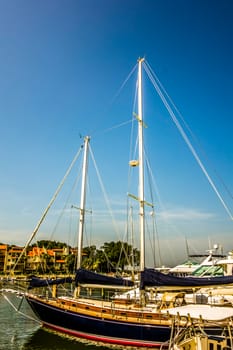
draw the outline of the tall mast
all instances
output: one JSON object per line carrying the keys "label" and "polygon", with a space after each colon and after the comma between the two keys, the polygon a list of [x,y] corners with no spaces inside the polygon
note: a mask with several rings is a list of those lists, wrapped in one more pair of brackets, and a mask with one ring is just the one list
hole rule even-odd
{"label": "tall mast", "polygon": [[139,200],[140,206],[139,210],[140,220],[140,271],[143,271],[145,267],[145,214],[144,191],[144,158],[143,135],[143,121],[142,98],[142,64],[145,58],[139,58],[138,61],[138,130],[139,152]]}
{"label": "tall mast", "polygon": [[84,225],[85,214],[86,194],[86,183],[87,179],[88,161],[88,157],[89,145],[90,137],[86,136],[84,139],[84,152],[83,159],[82,180],[81,190],[80,209],[80,218],[79,225],[78,246],[77,267],[78,270],[81,266],[82,254],[83,239]]}

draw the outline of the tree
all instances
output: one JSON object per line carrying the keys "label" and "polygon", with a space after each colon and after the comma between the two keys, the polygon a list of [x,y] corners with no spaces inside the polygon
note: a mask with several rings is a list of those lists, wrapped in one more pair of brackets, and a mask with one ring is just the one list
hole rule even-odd
{"label": "tree", "polygon": [[88,247],[84,247],[82,253],[83,257],[82,262],[82,267],[89,270],[95,270],[96,268],[96,262],[95,264],[96,256],[96,251],[97,253],[96,246],[94,245]]}
{"label": "tree", "polygon": [[61,249],[65,247],[69,247],[68,246],[66,243],[57,241],[43,240],[40,240],[30,246],[32,247],[36,247],[43,248],[43,247],[47,249],[53,249],[57,248]]}
{"label": "tree", "polygon": [[69,254],[68,256],[67,254],[66,261],[67,272],[70,273],[74,273],[75,269],[75,264],[76,258],[74,254]]}
{"label": "tree", "polygon": [[[117,241],[119,242],[110,241],[112,242],[106,242],[98,250],[95,245],[83,248],[82,268],[98,272],[108,273],[111,272],[120,272],[124,271],[125,266],[130,264],[133,260],[136,266],[139,262],[139,258],[140,254],[137,248],[132,249],[132,246],[125,242]],[[135,257],[132,260],[132,254]]]}
{"label": "tree", "polygon": [[105,242],[101,249],[102,255],[99,251],[99,256],[101,259],[101,263],[99,267],[100,267],[102,272],[111,272],[124,271],[125,266],[130,264],[132,260],[132,253],[134,256],[134,263],[137,264],[139,263],[139,256],[140,256],[139,252],[135,247],[133,250],[131,245],[130,245],[126,242],[117,241],[117,242],[112,241],[110,242]]}

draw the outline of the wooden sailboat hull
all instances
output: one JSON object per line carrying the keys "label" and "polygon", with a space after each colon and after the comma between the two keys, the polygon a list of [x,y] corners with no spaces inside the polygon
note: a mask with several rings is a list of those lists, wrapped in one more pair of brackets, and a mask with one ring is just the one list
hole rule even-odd
{"label": "wooden sailboat hull", "polygon": [[153,325],[149,323],[145,324],[124,321],[119,319],[111,320],[95,316],[85,315],[81,313],[51,305],[44,301],[29,296],[25,296],[32,309],[41,321],[43,326],[65,334],[93,341],[101,342],[107,344],[113,344],[123,346],[130,346],[150,348],[159,348],[165,341],[169,340],[171,329],[169,325]]}

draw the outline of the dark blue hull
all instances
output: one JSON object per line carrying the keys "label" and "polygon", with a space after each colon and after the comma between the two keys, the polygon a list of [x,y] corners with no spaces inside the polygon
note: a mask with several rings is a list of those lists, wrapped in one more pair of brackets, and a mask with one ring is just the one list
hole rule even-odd
{"label": "dark blue hull", "polygon": [[114,344],[124,346],[129,346],[155,348],[159,348],[161,344],[169,340],[171,328],[167,325],[156,325],[135,323],[116,320],[109,320],[92,316],[88,316],[75,312],[50,305],[45,302],[27,296],[27,300],[33,310],[45,326],[60,332],[81,338],[105,343],[106,344]]}

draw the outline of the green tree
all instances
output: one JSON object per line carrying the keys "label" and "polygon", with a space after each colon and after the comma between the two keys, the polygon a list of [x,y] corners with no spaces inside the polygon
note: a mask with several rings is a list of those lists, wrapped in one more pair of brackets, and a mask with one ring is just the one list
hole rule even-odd
{"label": "green tree", "polygon": [[84,247],[82,252],[83,256],[82,261],[82,267],[86,269],[92,270],[96,270],[96,256],[97,250],[95,245],[91,245],[93,246],[85,247]]}
{"label": "green tree", "polygon": [[65,247],[69,247],[68,246],[66,243],[57,241],[53,240],[55,241],[45,240],[40,240],[30,246],[32,247],[36,247],[43,248],[43,247],[47,249],[53,249],[57,248],[61,249]]}
{"label": "green tree", "polygon": [[102,272],[110,272],[123,271],[125,266],[126,265],[130,265],[130,264],[132,260],[132,253],[134,256],[134,264],[138,264],[140,255],[138,250],[136,248],[132,249],[132,246],[125,242],[118,241],[116,242],[112,241],[110,242],[105,242],[103,246],[101,247],[102,255],[100,252],[99,254],[101,262],[100,265]]}
{"label": "green tree", "polygon": [[68,256],[67,254],[66,260],[66,264],[67,272],[70,273],[74,273],[75,269],[76,256],[73,254],[69,254]]}

